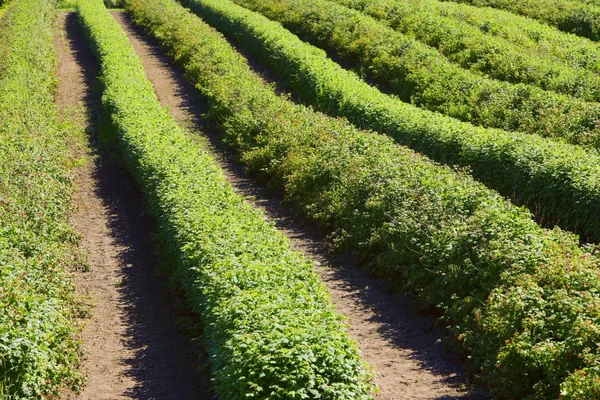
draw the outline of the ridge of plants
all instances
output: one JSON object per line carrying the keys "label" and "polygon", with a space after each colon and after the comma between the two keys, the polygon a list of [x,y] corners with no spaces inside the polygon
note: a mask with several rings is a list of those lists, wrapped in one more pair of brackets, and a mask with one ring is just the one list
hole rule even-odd
{"label": "ridge of plants", "polygon": [[453,64],[435,49],[417,41],[357,11],[328,0],[235,0],[236,3],[278,22],[302,39],[331,52],[377,84],[381,88],[392,93],[402,101],[476,125],[535,134],[565,141],[569,143],[596,147],[600,146],[600,104],[585,102],[575,98],[540,89],[531,85],[510,83],[484,77]]}
{"label": "ridge of plants", "polygon": [[69,224],[69,216],[74,210],[73,197],[74,189],[70,174],[72,155],[68,152],[67,127],[60,122],[54,101],[56,58],[52,27],[55,15],[55,2],[46,0],[20,0],[12,2],[0,23],[0,189],[0,399],[54,398],[65,385],[77,391],[84,380],[78,369],[80,362],[79,324],[76,320],[82,311],[75,296],[71,272],[84,263],[78,250],[79,236]]}
{"label": "ridge of plants", "polygon": [[210,156],[183,133],[175,121],[160,104],[126,35],[100,0],[82,0],[77,4],[81,23],[101,65],[104,89],[103,103],[117,132],[118,144],[130,169],[145,192],[149,211],[157,221],[160,241],[174,263],[171,273],[176,284],[186,295],[190,308],[201,316],[204,332],[201,339],[209,357],[213,388],[218,398],[237,399],[260,398],[284,399],[367,399],[372,387],[371,378],[359,356],[355,343],[350,339],[340,316],[335,311],[327,291],[308,260],[299,253],[290,249],[289,241],[258,211],[236,194]]}
{"label": "ridge of plants", "polygon": [[548,140],[539,136],[477,127],[412,106],[382,93],[326,57],[323,51],[302,41],[279,24],[256,13],[224,1],[220,8],[208,2],[190,2],[191,9],[201,14],[207,21],[220,29],[248,52],[257,56],[277,74],[281,85],[291,90],[295,96],[325,112],[347,118],[358,127],[372,129],[389,135],[401,144],[407,145],[442,163],[467,167],[474,177],[519,204],[524,204],[534,212],[538,221],[544,226],[558,225],[581,235],[584,241],[600,241],[600,158],[596,152],[571,145]]}
{"label": "ridge of plants", "polygon": [[[227,143],[239,150],[241,159],[252,172],[284,191],[286,200],[330,235],[335,247],[351,249],[365,260],[370,270],[392,283],[412,291],[424,307],[435,307],[442,312],[454,342],[468,354],[472,372],[499,397],[518,398],[541,396],[577,398],[578,393],[591,394],[598,390],[598,375],[594,367],[600,356],[595,345],[598,331],[597,316],[600,299],[599,260],[594,246],[580,247],[576,236],[557,229],[545,231],[533,221],[530,213],[509,203],[465,174],[440,166],[376,133],[357,130],[343,120],[330,118],[277,96],[272,88],[251,71],[246,61],[218,32],[174,2],[167,0],[126,0],[126,8],[137,24],[146,28],[184,69],[188,78],[209,102],[211,107],[206,117],[222,129]],[[236,11],[241,9],[229,2],[198,0],[193,8],[198,11],[201,5],[215,13],[209,20],[236,26]],[[256,22],[247,14],[242,14],[248,23]]]}
{"label": "ridge of plants", "polygon": [[[600,101],[600,76],[579,66],[575,67],[545,53],[524,51],[520,46],[515,45],[501,36],[488,35],[486,28],[465,23],[463,19],[446,16],[455,10],[446,3],[435,0],[410,0],[406,1],[392,0],[332,0],[337,3],[362,12],[385,24],[395,30],[437,49],[451,61],[471,71],[480,73],[492,78],[513,83],[531,84],[542,89],[570,95],[583,100],[596,102]],[[467,6],[460,10],[466,14],[465,18],[471,18]]]}
{"label": "ridge of plants", "polygon": [[600,40],[600,8],[595,0],[480,0],[453,0],[453,1],[465,3],[479,7],[491,7],[508,11],[512,13],[518,14],[542,21],[563,31],[575,34],[596,41]]}

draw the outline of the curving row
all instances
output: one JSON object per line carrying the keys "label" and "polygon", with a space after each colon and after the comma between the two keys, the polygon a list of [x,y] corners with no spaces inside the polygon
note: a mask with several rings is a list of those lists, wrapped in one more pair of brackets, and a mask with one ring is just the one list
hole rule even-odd
{"label": "curving row", "polygon": [[129,167],[144,191],[150,212],[157,220],[160,239],[174,263],[171,273],[175,282],[185,293],[190,308],[201,316],[203,327],[202,341],[209,357],[213,388],[217,396],[224,399],[279,398],[366,399],[372,388],[370,375],[359,357],[356,345],[350,340],[340,316],[335,312],[328,294],[309,261],[297,252],[290,250],[288,241],[257,211],[236,194],[210,156],[186,136],[166,110],[161,107],[145,74],[141,63],[124,33],[100,0],[81,0],[78,4],[80,20],[88,39],[100,62],[103,86],[103,103],[117,132],[119,147]]}
{"label": "curving row", "polygon": [[[475,7],[431,0],[333,0],[337,3],[360,11],[384,23],[395,30],[437,49],[452,62],[472,71],[484,74],[489,77],[513,83],[531,84],[545,90],[553,91],[576,97],[586,101],[598,102],[600,98],[600,77],[596,73],[599,65],[582,65],[559,58],[539,45],[529,48],[498,34],[491,34],[493,28],[490,21],[496,20],[493,15],[473,23],[482,12]],[[597,58],[600,54],[596,44],[586,43],[595,49],[593,55]],[[569,45],[570,53],[574,50]]]}
{"label": "curving row", "polygon": [[73,157],[68,153],[69,131],[61,125],[53,98],[55,86],[55,54],[52,26],[55,15],[55,2],[46,0],[19,0],[12,3],[0,22],[0,399],[15,399],[53,398],[62,386],[79,387],[84,380],[77,370],[80,356],[76,318],[81,312],[75,298],[70,272],[82,263],[77,251],[78,235],[67,223],[74,208],[72,203],[73,189],[69,172]]}
{"label": "curving row", "polygon": [[596,41],[600,40],[600,8],[598,4],[595,0],[452,0],[458,2],[467,3],[479,7],[491,7],[534,18],[556,27],[561,30],[581,36],[589,38]]}
{"label": "curving row", "polygon": [[561,139],[571,143],[598,146],[600,142],[600,131],[597,126],[600,115],[600,104],[585,102],[575,98],[540,89],[532,85],[514,84],[489,78],[467,70],[451,62],[438,51],[357,11],[328,0],[298,0],[293,2],[282,0],[236,0],[237,4],[261,13],[278,22],[302,39],[329,51],[376,83],[379,87],[399,97],[403,101],[477,125],[530,133]]}
{"label": "curving row", "polygon": [[[599,389],[595,365],[600,359],[596,345],[598,328],[597,313],[600,302],[599,259],[593,246],[579,246],[577,237],[558,229],[544,230],[534,222],[530,213],[513,205],[465,174],[436,164],[384,136],[354,128],[344,120],[327,117],[276,95],[273,88],[251,71],[246,61],[220,34],[171,0],[126,0],[126,7],[137,23],[149,30],[185,70],[186,75],[211,105],[207,117],[221,128],[226,141],[238,150],[248,169],[280,188],[291,205],[330,234],[334,246],[352,249],[364,259],[370,269],[389,281],[412,291],[424,306],[438,307],[449,327],[453,341],[468,353],[472,372],[499,397],[514,398],[537,396],[576,398],[578,392],[591,394]],[[286,47],[291,36],[280,27],[228,1],[194,0],[190,4],[193,11],[238,40],[248,52],[251,45],[267,54],[279,46],[281,63],[290,64]],[[290,73],[309,71],[299,57],[291,60]],[[343,82],[348,75],[339,74],[339,86],[354,87],[356,80]],[[302,48],[310,57],[323,55],[319,50]],[[323,96],[341,97],[342,90],[328,94],[320,85]],[[333,67],[320,63],[322,72]]]}
{"label": "curving row", "polygon": [[530,135],[481,128],[417,108],[380,92],[327,58],[324,52],[303,42],[278,24],[262,16],[227,2],[218,6],[211,2],[191,2],[191,6],[236,42],[271,66],[279,79],[278,83],[286,87],[297,97],[328,113],[346,117],[357,126],[380,131],[438,161],[452,165],[468,166],[476,178],[519,204],[526,204],[544,225],[552,226],[556,224],[580,234],[585,239],[598,240],[600,236],[600,159],[596,152]]}

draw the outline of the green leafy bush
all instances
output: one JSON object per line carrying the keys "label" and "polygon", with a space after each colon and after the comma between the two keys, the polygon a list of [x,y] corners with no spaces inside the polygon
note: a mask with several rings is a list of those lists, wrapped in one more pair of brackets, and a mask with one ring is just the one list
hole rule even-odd
{"label": "green leafy bush", "polygon": [[332,52],[370,78],[382,88],[390,91],[403,101],[477,125],[538,134],[578,144],[600,145],[600,130],[597,125],[600,117],[600,104],[590,103],[523,84],[513,84],[490,79],[466,70],[450,62],[436,50],[394,30],[357,11],[326,0],[298,0],[291,2],[283,0],[235,0],[236,3],[261,13],[278,22],[301,38]]}
{"label": "green leafy bush", "polygon": [[[576,68],[582,68],[596,73],[600,73],[600,49],[599,44],[588,39],[571,34],[563,32],[542,22],[523,16],[517,15],[503,10],[486,7],[476,7],[468,4],[433,0],[425,0],[430,12],[443,19],[447,18],[478,29],[487,36],[498,38],[509,43],[515,48],[527,53],[536,54],[542,57],[550,57]],[[379,11],[382,16],[387,14],[386,9],[387,0],[383,0]],[[360,0],[356,3],[352,0],[352,4],[361,4]],[[370,4],[371,0],[366,0],[365,5]]]}
{"label": "green leafy bush", "polygon": [[600,8],[595,0],[478,0],[452,0],[458,2],[467,3],[479,7],[491,7],[505,10],[540,20],[561,30],[591,39],[596,41],[600,40]]}
{"label": "green leafy bush", "polygon": [[83,380],[78,371],[80,352],[75,319],[79,312],[69,271],[81,263],[77,250],[78,236],[68,224],[68,218],[73,209],[72,199],[73,189],[68,169],[71,161],[63,128],[59,122],[53,99],[55,84],[55,53],[52,27],[55,3],[47,0],[20,0],[13,3],[0,23],[0,306],[0,398],[13,399],[49,398],[56,395],[63,385],[78,390]]}
{"label": "green leafy bush", "polygon": [[239,196],[235,194],[210,156],[185,135],[165,109],[161,107],[126,36],[99,0],[81,0],[78,6],[83,27],[101,63],[104,88],[103,102],[118,133],[119,143],[128,165],[143,187],[151,214],[157,219],[160,239],[175,257],[174,279],[187,295],[191,308],[202,317],[204,332],[203,338],[211,366],[214,390],[219,398],[236,399],[259,398],[286,399],[366,399],[371,388],[369,375],[365,372],[354,342],[350,340],[339,315],[335,313],[329,295],[307,259],[290,249],[288,240]]}
{"label": "green leafy bush", "polygon": [[106,7],[111,8],[122,8],[123,6],[123,1],[121,0],[104,0],[104,3]]}
{"label": "green leafy bush", "polygon": [[[466,23],[463,19],[448,16],[454,9],[455,3],[445,3],[434,0],[334,0],[335,2],[360,11],[384,23],[394,29],[437,49],[452,62],[472,71],[482,73],[492,78],[515,83],[531,84],[545,90],[549,90],[573,96],[586,101],[600,101],[600,77],[593,72],[580,67],[574,68],[563,61],[540,52],[531,53],[500,36],[488,35],[486,29]],[[477,8],[462,5],[465,18],[470,18],[470,11],[476,12]]]}
{"label": "green leafy bush", "polygon": [[313,104],[322,111],[346,117],[359,127],[367,127],[388,134],[399,142],[410,146],[441,162],[469,167],[475,177],[519,204],[526,204],[546,227],[557,224],[581,234],[584,239],[600,240],[600,161],[596,153],[573,146],[546,140],[538,136],[479,128],[411,106],[380,92],[327,58],[324,52],[301,41],[277,23],[228,2],[219,3],[203,1],[190,3],[192,10],[198,13],[227,34],[247,51],[256,55],[271,66],[278,76],[281,84],[293,91],[295,96]]}
{"label": "green leafy bush", "polygon": [[[470,366],[479,379],[499,397],[511,398],[536,397],[557,397],[561,391],[571,392],[575,375],[586,379],[585,368],[592,368],[598,359],[598,313],[600,302],[599,258],[594,253],[595,247],[579,247],[577,237],[557,229],[549,231],[539,227],[526,210],[514,206],[463,173],[436,165],[421,155],[393,143],[390,138],[356,129],[343,120],[330,118],[277,96],[272,87],[251,71],[245,59],[215,30],[171,0],[126,0],[126,8],[137,23],[150,31],[177,62],[210,105],[207,116],[214,125],[221,127],[227,142],[239,150],[241,159],[250,170],[283,190],[287,202],[330,234],[334,246],[349,248],[362,257],[371,270],[391,282],[412,291],[424,306],[438,308],[449,325],[452,337],[470,356]],[[222,24],[236,24],[231,15],[222,14]],[[236,9],[221,0],[222,9]],[[204,5],[217,9],[217,0]],[[551,357],[551,348],[560,357]],[[248,23],[255,22],[245,14]]]}
{"label": "green leafy bush", "polygon": [[[543,58],[548,57],[563,62],[572,67],[585,69],[596,73],[600,72],[600,49],[598,44],[588,39],[563,32],[544,23],[505,11],[486,7],[476,7],[468,4],[430,0],[425,0],[421,3],[426,4],[430,13],[445,20],[457,22],[477,29],[487,36],[498,38],[525,53],[536,54]],[[387,0],[380,1],[381,7],[373,8],[373,16],[382,17],[388,14],[387,6],[391,3]],[[371,0],[344,0],[346,4],[371,9]],[[393,4],[396,0],[391,0]]]}

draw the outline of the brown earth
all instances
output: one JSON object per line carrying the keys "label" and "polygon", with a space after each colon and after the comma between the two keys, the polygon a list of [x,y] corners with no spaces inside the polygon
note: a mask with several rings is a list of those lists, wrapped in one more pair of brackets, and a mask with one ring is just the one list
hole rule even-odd
{"label": "brown earth", "polygon": [[335,258],[327,254],[326,238],[309,224],[293,217],[289,211],[281,205],[281,195],[258,186],[247,177],[241,167],[233,161],[232,155],[223,148],[216,133],[208,126],[204,126],[199,116],[206,110],[206,105],[191,84],[186,82],[181,71],[162,55],[160,49],[155,43],[134,27],[124,13],[112,13],[129,37],[137,54],[142,59],[146,74],[152,83],[160,101],[193,137],[199,138],[215,158],[238,193],[263,210],[268,218],[290,239],[293,248],[303,252],[318,263],[316,269],[329,291],[337,311],[347,316],[350,335],[357,341],[364,360],[372,366],[376,374],[376,382],[382,391],[376,399],[480,399],[486,396],[464,388],[465,376],[461,359],[456,355],[447,353],[444,346],[437,341],[444,335],[443,330],[435,327],[435,316],[419,313],[414,303],[403,295],[391,292],[385,282],[370,277],[356,266],[356,261],[347,255]]}
{"label": "brown earth", "polygon": [[56,42],[59,53],[57,103],[68,120],[87,131],[89,150],[76,149],[85,160],[85,165],[76,169],[77,202],[79,210],[71,219],[83,238],[81,244],[91,268],[89,272],[76,272],[75,279],[78,291],[90,301],[91,315],[82,333],[83,351],[83,370],[89,380],[80,395],[68,391],[63,394],[63,399],[211,399],[207,377],[195,374],[197,349],[189,337],[177,332],[176,321],[180,316],[175,306],[175,297],[168,289],[163,279],[155,274],[157,256],[152,243],[153,225],[151,220],[142,216],[142,197],[131,177],[120,168],[109,151],[101,149],[98,143],[99,112],[100,108],[96,62],[78,30],[75,13],[60,12],[56,24]]}

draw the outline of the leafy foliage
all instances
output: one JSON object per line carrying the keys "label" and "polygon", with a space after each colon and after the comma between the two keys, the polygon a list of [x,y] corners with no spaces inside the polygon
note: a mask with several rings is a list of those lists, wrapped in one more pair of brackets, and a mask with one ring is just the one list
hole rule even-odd
{"label": "leafy foliage", "polygon": [[126,36],[99,0],[81,0],[78,6],[82,24],[101,63],[104,88],[103,102],[118,132],[118,140],[128,165],[138,179],[146,195],[150,211],[158,221],[160,240],[169,249],[177,264],[173,272],[176,281],[186,292],[191,308],[203,317],[205,346],[210,358],[215,393],[221,398],[234,399],[262,398],[279,399],[366,399],[371,387],[354,343],[350,340],[339,315],[335,313],[329,295],[307,259],[290,249],[288,241],[256,210],[235,194],[210,156],[194,144],[160,105]]}
{"label": "leafy foliage", "polygon": [[123,6],[123,1],[121,0],[104,0],[104,3],[107,8],[122,8]]}
{"label": "leafy foliage", "polygon": [[[372,271],[392,282],[411,290],[424,305],[441,309],[456,342],[469,354],[472,371],[501,398],[556,396],[592,384],[585,371],[596,366],[600,356],[596,343],[600,339],[597,318],[600,302],[599,258],[594,253],[595,247],[579,247],[577,237],[557,229],[549,231],[539,227],[526,210],[514,206],[463,173],[436,165],[424,157],[394,143],[387,137],[356,129],[343,120],[330,118],[277,96],[272,87],[251,71],[245,59],[231,47],[224,38],[201,20],[171,0],[126,0],[126,7],[136,22],[150,31],[185,70],[188,78],[210,103],[209,119],[222,129],[227,142],[238,149],[242,160],[250,170],[283,190],[287,201],[330,233],[334,246],[350,248],[364,258]],[[234,12],[237,8],[223,1],[202,0],[195,10],[212,10],[211,21],[219,21],[219,26],[237,26],[242,19],[251,24],[257,22],[246,13],[238,18]],[[553,349],[559,357],[553,357],[549,349]]]}
{"label": "leafy foliage", "polygon": [[525,204],[536,213],[536,218],[548,227],[557,224],[594,240],[600,240],[600,158],[593,152],[569,145],[546,140],[538,136],[479,128],[411,106],[383,94],[327,58],[324,52],[301,41],[277,23],[257,14],[226,2],[217,3],[204,1],[190,3],[192,9],[225,32],[235,41],[270,65],[280,79],[280,83],[293,91],[294,95],[314,105],[322,111],[346,117],[359,127],[366,127],[386,133],[399,142],[410,146],[441,162],[469,167],[475,177],[519,204]]}
{"label": "leafy foliage", "polygon": [[466,3],[480,7],[491,7],[505,10],[540,20],[561,30],[589,38],[596,41],[600,40],[600,8],[595,0],[453,0],[453,1]]}
{"label": "leafy foliage", "polygon": [[389,90],[403,101],[477,125],[538,134],[563,139],[571,143],[600,145],[598,123],[600,115],[600,104],[583,102],[574,98],[542,90],[534,86],[497,81],[466,70],[450,62],[436,50],[386,26],[359,12],[327,0],[235,0],[236,3],[261,13],[277,21],[301,38],[332,52],[370,78],[382,88]]}
{"label": "leafy foliage", "polygon": [[[430,13],[445,21],[454,21],[477,29],[486,35],[494,38],[498,38],[525,53],[536,54],[543,58],[547,57],[557,60],[575,68],[582,68],[596,73],[600,72],[600,48],[598,44],[588,39],[566,33],[538,21],[502,10],[485,7],[476,7],[468,4],[433,0],[425,0],[421,3],[427,4]],[[395,3],[395,0],[381,0],[379,9],[374,8],[372,15],[381,18],[388,14],[387,5]],[[343,0],[344,4],[355,5],[362,9],[371,9],[371,0]]]}
{"label": "leafy foliage", "polygon": [[[539,52],[531,53],[525,51],[503,37],[488,35],[487,28],[466,23],[463,19],[449,16],[456,8],[454,3],[445,3],[434,0],[333,0],[337,3],[363,12],[402,33],[437,49],[451,61],[463,67],[486,75],[493,78],[514,83],[521,83],[534,85],[543,89],[563,93],[588,101],[600,101],[600,77],[591,71],[580,67],[573,67],[558,59]],[[477,8],[463,5],[460,11],[467,18],[471,18],[470,13],[477,13]]]}
{"label": "leafy foliage", "polygon": [[77,369],[79,362],[78,330],[74,321],[79,312],[69,271],[82,263],[76,248],[79,238],[75,231],[68,225],[68,217],[73,210],[72,199],[73,188],[68,171],[70,162],[64,128],[59,122],[56,108],[53,101],[55,62],[52,26],[55,2],[46,0],[20,0],[13,3],[0,23],[0,266],[0,398],[15,399],[47,398],[56,395],[60,387],[65,385],[77,390],[83,380]]}

